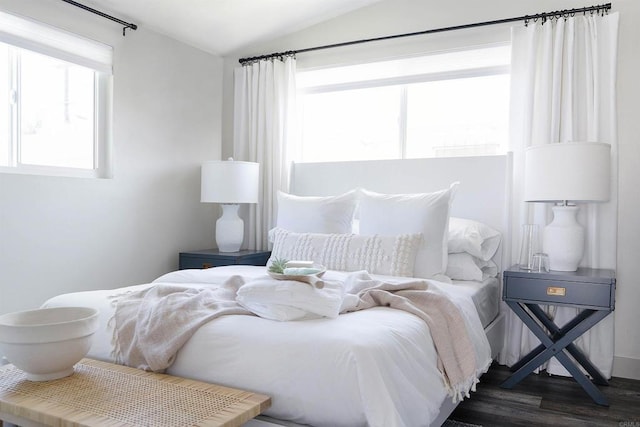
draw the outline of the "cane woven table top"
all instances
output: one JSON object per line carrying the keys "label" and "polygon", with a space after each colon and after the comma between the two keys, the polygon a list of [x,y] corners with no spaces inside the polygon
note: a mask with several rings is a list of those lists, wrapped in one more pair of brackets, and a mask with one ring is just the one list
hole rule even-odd
{"label": "cane woven table top", "polygon": [[94,426],[143,426],[147,427],[222,426],[239,426],[258,415],[269,407],[271,402],[268,396],[168,375],[152,373],[124,366],[88,359],[84,359],[77,364],[73,375],[56,380],[41,382],[34,382],[27,380],[24,373],[12,365],[0,366],[0,418],[10,422],[17,420],[31,421],[31,425],[47,425],[65,427]]}

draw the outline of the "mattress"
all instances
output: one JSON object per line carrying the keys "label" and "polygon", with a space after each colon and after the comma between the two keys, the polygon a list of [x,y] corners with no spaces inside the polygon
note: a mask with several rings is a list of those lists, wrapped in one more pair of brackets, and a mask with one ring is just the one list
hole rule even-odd
{"label": "mattress", "polygon": [[452,285],[466,292],[471,297],[479,315],[482,324],[485,328],[499,315],[501,296],[501,292],[500,281],[495,278],[488,278],[482,281],[453,281]]}
{"label": "mattress", "polygon": [[[272,405],[265,415],[276,419],[317,426],[428,426],[436,418],[447,395],[438,366],[437,356],[428,327],[416,315],[386,307],[374,308],[343,314],[334,319],[325,318],[300,321],[279,322],[248,315],[223,316],[200,327],[181,349],[166,373],[271,395]],[[61,306],[76,305],[96,307],[100,312],[100,326],[88,355],[99,360],[114,361],[112,338],[113,296],[151,286],[155,283],[179,283],[189,287],[211,286],[233,275],[240,275],[248,279],[264,276],[265,267],[243,266],[230,266],[203,270],[181,270],[164,275],[152,283],[111,290],[79,292],[62,295],[50,299],[44,306]],[[481,306],[492,283],[452,284],[430,281],[432,285],[444,291],[460,309],[473,342],[478,362],[477,377],[487,370],[490,363],[490,349],[475,306]],[[329,278],[347,274],[327,271]],[[481,316],[486,319],[490,313]]]}

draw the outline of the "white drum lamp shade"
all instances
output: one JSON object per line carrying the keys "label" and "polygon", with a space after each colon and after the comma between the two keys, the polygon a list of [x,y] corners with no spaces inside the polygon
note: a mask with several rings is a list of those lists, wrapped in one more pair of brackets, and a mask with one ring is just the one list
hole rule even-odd
{"label": "white drum lamp shade", "polygon": [[216,221],[216,241],[218,248],[221,252],[235,252],[239,251],[243,242],[244,232],[244,223],[238,215],[239,203],[257,203],[259,188],[259,164],[252,162],[236,161],[230,159],[226,161],[207,161],[202,164],[201,173],[201,202],[208,203],[222,203],[223,215]]}
{"label": "white drum lamp shade", "polygon": [[543,251],[549,255],[550,269],[558,271],[576,271],[584,254],[584,229],[577,221],[578,206],[568,203],[593,202],[601,202],[609,200],[610,184],[610,145],[596,142],[568,142],[547,144],[529,147],[525,154],[525,178],[524,199],[528,202],[541,202],[562,203],[552,208],[554,215],[553,221],[545,227],[543,234]]}

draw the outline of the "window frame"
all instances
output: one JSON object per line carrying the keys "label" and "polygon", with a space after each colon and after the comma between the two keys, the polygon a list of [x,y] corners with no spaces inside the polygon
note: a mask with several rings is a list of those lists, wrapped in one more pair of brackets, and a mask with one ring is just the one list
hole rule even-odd
{"label": "window frame", "polygon": [[[399,155],[396,159],[407,159],[408,101],[408,85],[439,81],[502,75],[509,75],[512,68],[508,65],[485,65],[453,70],[430,72],[403,76],[380,78],[340,83],[333,83],[299,87],[297,91],[298,97],[316,94],[390,86],[400,86],[401,90],[398,149]],[[470,51],[487,47],[508,46],[501,43],[497,45],[489,46],[471,47],[464,49],[457,49],[450,52],[463,51]],[[298,133],[300,144],[304,141],[304,130],[300,126]],[[309,162],[313,161],[303,160],[300,155],[296,161]],[[302,149],[302,145],[293,151],[299,153]],[[490,154],[480,154],[474,156],[482,156]],[[473,155],[465,157],[473,157]]]}
{"label": "window frame", "polygon": [[[0,12],[0,21],[4,26],[0,31],[0,43],[6,44],[12,52],[11,68],[9,79],[10,113],[10,138],[8,150],[9,165],[0,165],[0,173],[91,178],[112,178],[112,111],[113,107],[112,54],[112,47],[104,44],[44,23],[4,12]],[[29,51],[71,64],[84,67],[92,71],[94,76],[93,131],[93,168],[79,168],[49,165],[34,165],[20,163],[20,137],[21,115],[19,103],[21,85],[19,63],[20,51]]]}

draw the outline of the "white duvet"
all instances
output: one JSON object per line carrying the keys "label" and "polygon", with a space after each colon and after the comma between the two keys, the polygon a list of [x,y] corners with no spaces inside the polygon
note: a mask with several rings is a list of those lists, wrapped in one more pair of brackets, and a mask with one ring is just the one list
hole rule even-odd
{"label": "white duvet", "polygon": [[[437,368],[436,354],[427,325],[415,315],[382,306],[329,318],[280,322],[247,315],[224,316],[203,325],[181,349],[167,373],[253,391],[271,396],[273,405],[265,414],[273,418],[317,426],[428,426],[437,416],[441,405],[447,396],[441,376]],[[248,280],[265,276],[265,267],[231,266],[202,270],[182,270],[166,274],[152,283],[113,290],[79,292],[57,296],[44,303],[46,307],[75,305],[96,307],[100,312],[100,326],[87,357],[113,362],[112,336],[113,328],[109,321],[115,312],[111,297],[125,291],[142,289],[157,283],[179,283],[185,286],[203,287],[220,284],[231,275],[241,275]],[[430,281],[435,286],[447,293],[462,311],[475,349],[479,367],[478,376],[486,370],[490,362],[490,348],[471,297],[453,285]],[[343,279],[347,273],[328,271],[324,279]]]}

